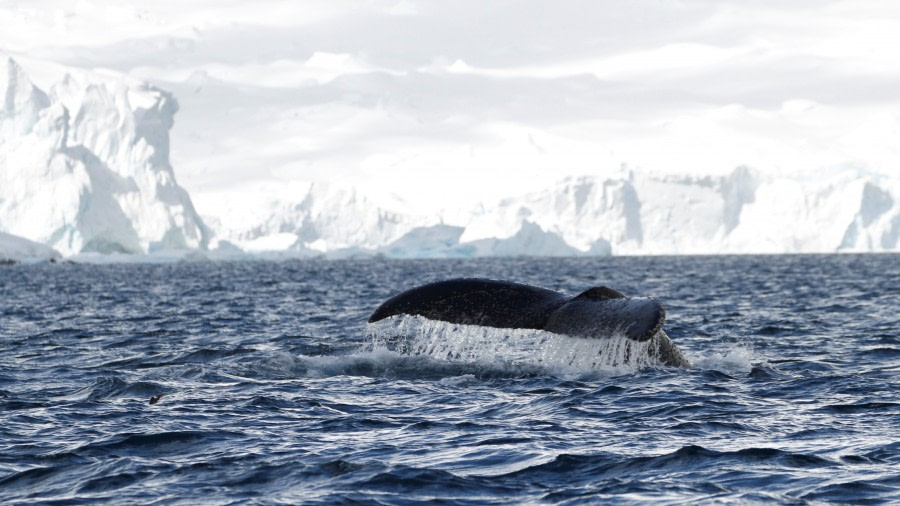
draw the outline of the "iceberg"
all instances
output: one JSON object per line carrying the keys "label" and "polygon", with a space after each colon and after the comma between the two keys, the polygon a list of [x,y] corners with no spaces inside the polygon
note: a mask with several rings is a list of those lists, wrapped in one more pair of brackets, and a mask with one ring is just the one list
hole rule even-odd
{"label": "iceberg", "polygon": [[47,246],[24,238],[1,232],[0,233],[0,264],[48,262],[55,262],[62,259],[62,255],[55,250]]}
{"label": "iceberg", "polygon": [[132,82],[125,78],[82,72],[68,74],[46,92],[36,87],[17,63],[11,58],[0,64],[0,95],[7,98],[0,106],[0,231],[20,236],[50,246],[66,256],[82,253],[146,253],[154,251],[205,248],[208,241],[208,231],[194,208],[187,192],[177,184],[169,159],[169,133],[178,104],[170,94],[150,85]]}

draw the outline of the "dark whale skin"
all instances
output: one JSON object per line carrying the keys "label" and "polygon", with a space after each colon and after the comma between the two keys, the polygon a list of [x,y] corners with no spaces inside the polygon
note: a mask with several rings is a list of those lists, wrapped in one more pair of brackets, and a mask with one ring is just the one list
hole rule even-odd
{"label": "dark whale skin", "polygon": [[570,336],[601,339],[622,333],[629,339],[639,342],[650,341],[646,351],[667,366],[690,368],[689,362],[662,329],[665,318],[665,309],[655,298],[630,298],[616,290],[604,286],[591,288],[576,296],[568,296],[552,290],[519,283],[477,278],[462,278],[431,283],[407,290],[387,300],[376,309],[367,322],[372,323],[397,315],[418,315],[429,319],[461,324],[514,329],[535,329]]}
{"label": "dark whale skin", "polygon": [[609,337],[617,332],[623,332],[630,340],[647,341],[659,332],[665,319],[665,310],[655,298],[630,298],[615,290],[605,287],[594,287],[576,296],[568,296],[552,290],[513,282],[472,278],[441,281],[420,286],[396,295],[377,308],[368,321],[372,323],[388,317],[402,314],[422,316],[431,319],[453,323],[503,328],[536,329],[573,336],[595,338]]}

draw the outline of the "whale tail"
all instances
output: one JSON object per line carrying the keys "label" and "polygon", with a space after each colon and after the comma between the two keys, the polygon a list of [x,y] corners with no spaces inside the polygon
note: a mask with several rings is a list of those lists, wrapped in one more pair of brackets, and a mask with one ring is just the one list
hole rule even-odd
{"label": "whale tail", "polygon": [[574,298],[578,299],[599,300],[620,299],[627,298],[622,292],[605,286],[601,286],[597,287],[593,287],[583,292]]}
{"label": "whale tail", "polygon": [[367,320],[371,324],[394,317],[410,316],[454,324],[503,329],[528,329],[545,331],[558,335],[607,341],[620,337],[640,344],[646,349],[658,349],[660,357],[674,357],[662,362],[678,365],[685,360],[674,355],[677,350],[662,330],[666,312],[661,303],[655,298],[629,297],[615,289],[603,286],[593,287],[573,297],[543,288],[517,283],[487,279],[463,278],[436,282],[413,288],[394,296],[379,306]]}

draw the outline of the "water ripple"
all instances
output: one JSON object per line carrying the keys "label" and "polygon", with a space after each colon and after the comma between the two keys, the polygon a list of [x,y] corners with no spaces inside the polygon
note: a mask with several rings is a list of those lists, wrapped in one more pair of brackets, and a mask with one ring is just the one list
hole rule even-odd
{"label": "water ripple", "polygon": [[[501,259],[437,261],[356,260],[89,266],[68,264],[1,267],[0,278],[0,503],[23,503],[416,503],[428,501],[461,504],[694,502],[887,503],[900,494],[900,401],[900,353],[896,309],[900,304],[900,257],[895,255],[668,257],[589,259]],[[667,306],[667,332],[696,366],[691,371],[646,364],[637,368],[598,368],[593,361],[569,358],[565,367],[527,360],[498,361],[478,345],[451,359],[438,353],[412,356],[367,346],[365,320],[382,300],[414,284],[461,276],[511,279],[577,294],[592,285],[611,285],[629,294],[657,296]]]}

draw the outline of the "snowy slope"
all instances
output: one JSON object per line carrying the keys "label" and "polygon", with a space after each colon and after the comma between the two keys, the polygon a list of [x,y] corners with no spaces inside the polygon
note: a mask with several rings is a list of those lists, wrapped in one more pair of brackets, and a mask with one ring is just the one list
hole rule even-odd
{"label": "snowy slope", "polygon": [[8,263],[29,262],[56,261],[61,259],[60,253],[45,245],[20,237],[0,232],[0,264]]}
{"label": "snowy slope", "polygon": [[195,211],[188,195],[176,182],[169,161],[168,133],[178,106],[172,96],[156,88],[124,79],[81,72],[67,75],[46,92],[33,85],[23,69],[11,58],[0,64],[0,93],[5,99],[0,108],[0,230],[48,245],[67,255],[83,252],[112,252],[139,253],[165,249],[182,249],[204,247],[207,241],[205,226]]}

